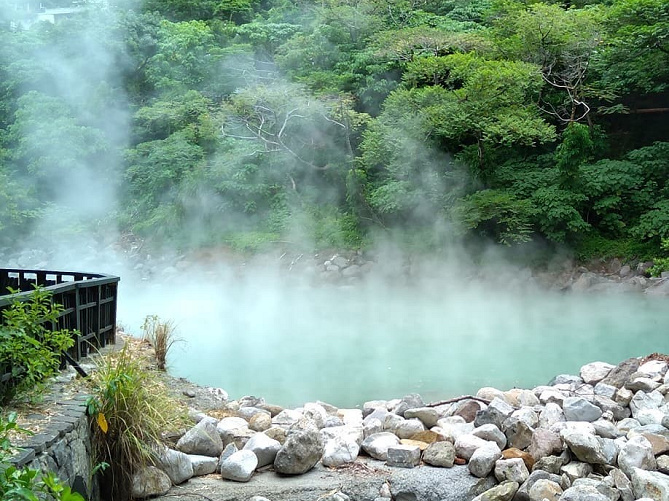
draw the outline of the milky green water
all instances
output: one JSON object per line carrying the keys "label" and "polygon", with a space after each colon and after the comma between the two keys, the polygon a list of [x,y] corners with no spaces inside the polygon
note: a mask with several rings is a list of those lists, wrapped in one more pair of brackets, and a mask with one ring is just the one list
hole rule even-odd
{"label": "milky green water", "polygon": [[498,291],[483,285],[459,290],[441,290],[430,287],[385,286],[342,288],[281,287],[259,283],[231,289],[215,288],[203,295],[196,292],[171,302],[163,297],[160,314],[177,321],[183,342],[176,346],[169,360],[170,372],[201,384],[225,388],[232,399],[251,394],[284,406],[296,406],[308,401],[323,400],[341,407],[361,405],[366,400],[395,398],[417,391],[427,402],[472,393],[484,385],[504,389],[545,384],[557,373],[577,373],[582,364],[598,360],[615,363],[632,356],[642,356],[654,352],[669,352],[669,299],[634,294],[605,296],[564,294],[535,291],[521,292]]}

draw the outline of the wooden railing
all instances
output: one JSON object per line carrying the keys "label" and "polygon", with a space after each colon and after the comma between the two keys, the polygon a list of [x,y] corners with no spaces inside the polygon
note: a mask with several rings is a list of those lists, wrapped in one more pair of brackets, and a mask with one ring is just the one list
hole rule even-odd
{"label": "wooden railing", "polygon": [[[0,319],[3,310],[9,307],[16,300],[24,301],[29,300],[35,285],[40,286],[51,293],[52,302],[63,306],[57,321],[45,325],[49,330],[68,329],[75,332],[75,344],[67,353],[73,360],[78,361],[87,355],[92,348],[96,349],[115,342],[116,328],[117,296],[119,277],[108,275],[88,273],[15,269],[0,269]],[[0,367],[0,384],[11,378],[11,368]],[[10,289],[20,292],[12,295]]]}

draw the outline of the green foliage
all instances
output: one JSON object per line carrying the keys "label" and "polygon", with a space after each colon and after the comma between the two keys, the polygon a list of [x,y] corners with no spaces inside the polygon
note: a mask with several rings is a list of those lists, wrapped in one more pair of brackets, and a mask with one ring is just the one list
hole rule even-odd
{"label": "green foliage", "polygon": [[640,216],[638,224],[631,230],[633,235],[639,238],[646,239],[652,239],[659,243],[661,239],[669,238],[669,199],[662,199],[652,205],[649,210]]}
{"label": "green foliage", "polygon": [[32,433],[19,427],[16,420],[16,413],[9,413],[6,417],[0,415],[0,498],[4,501],[38,501],[46,497],[55,501],[84,501],[83,496],[73,491],[62,482],[51,472],[43,473],[36,469],[30,468],[17,468],[8,461],[14,452],[9,437],[11,433]]}
{"label": "green foliage", "polygon": [[64,329],[50,331],[45,325],[50,323],[54,326],[63,307],[52,303],[50,292],[37,287],[28,300],[22,301],[16,298],[9,307],[3,311],[2,325],[0,325],[0,374],[11,373],[11,378],[0,386],[0,403],[4,405],[13,398],[40,387],[47,379],[57,373],[63,352],[74,345],[75,333]]}
{"label": "green foliage", "polygon": [[96,371],[87,379],[92,396],[87,400],[87,408],[91,421],[94,461],[107,463],[111,466],[102,475],[101,489],[110,500],[129,500],[132,473],[138,468],[149,463],[162,443],[161,436],[163,432],[176,429],[185,423],[185,417],[182,411],[168,395],[166,387],[161,383],[156,374],[145,368],[138,352],[131,348],[129,340],[121,351],[100,357]]}
{"label": "green foliage", "polygon": [[659,276],[665,271],[669,271],[669,256],[666,255],[669,253],[669,238],[663,238],[660,243],[660,247],[663,252],[664,256],[662,257],[657,257],[653,258],[653,266],[647,271],[653,276]]}
{"label": "green foliage", "polygon": [[530,241],[532,232],[530,223],[531,211],[531,204],[526,200],[519,200],[507,192],[495,190],[483,190],[464,197],[453,210],[454,219],[466,229],[476,229],[480,235],[493,239],[505,245],[515,244]]}
{"label": "green foliage", "polygon": [[623,238],[613,239],[605,237],[596,232],[591,232],[583,235],[575,241],[575,256],[579,261],[586,262],[598,258],[604,259],[619,258],[627,261],[636,259],[644,261],[653,258],[657,251],[657,246],[646,242],[642,242],[635,238]]}

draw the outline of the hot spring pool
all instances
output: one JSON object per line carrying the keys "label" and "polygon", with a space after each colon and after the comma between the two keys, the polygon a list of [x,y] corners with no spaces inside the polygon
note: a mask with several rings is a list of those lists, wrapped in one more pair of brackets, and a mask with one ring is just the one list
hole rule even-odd
{"label": "hot spring pool", "polygon": [[480,285],[443,289],[433,286],[368,285],[343,288],[327,287],[284,286],[273,280],[257,280],[236,284],[182,287],[178,296],[159,286],[151,286],[121,304],[120,319],[137,332],[143,315],[154,313],[177,322],[179,336],[185,341],[174,346],[169,358],[170,373],[200,384],[224,388],[232,399],[251,394],[283,406],[297,406],[307,401],[322,400],[341,407],[361,405],[365,400],[393,398],[417,391],[427,402],[472,393],[484,385],[503,389],[541,385],[558,373],[577,373],[582,364],[598,360],[616,363],[628,357],[669,351],[669,299],[634,294],[601,296],[568,294],[533,290],[511,292]]}

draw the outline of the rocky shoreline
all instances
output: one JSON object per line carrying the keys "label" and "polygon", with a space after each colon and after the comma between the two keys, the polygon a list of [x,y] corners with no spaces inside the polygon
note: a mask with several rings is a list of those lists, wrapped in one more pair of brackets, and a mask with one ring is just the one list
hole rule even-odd
{"label": "rocky shoreline", "polygon": [[669,501],[669,357],[655,354],[643,359],[631,358],[615,366],[599,361],[582,366],[579,375],[558,375],[547,385],[528,390],[483,388],[477,394],[442,402],[426,403],[416,394],[393,400],[366,402],[358,409],[339,409],[324,402],[310,402],[297,409],[284,409],[252,396],[229,402],[224,391],[190,385],[183,389],[184,398],[207,409],[192,407],[193,427],[174,439],[171,447],[164,450],[156,464],[136,473],[132,492],[137,499],[153,496],[250,501],[318,500],[341,501],[444,501],[448,500],[503,501],[630,501],[642,499]]}

